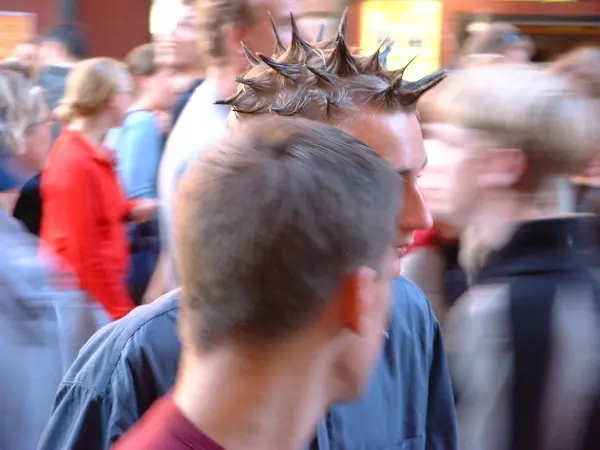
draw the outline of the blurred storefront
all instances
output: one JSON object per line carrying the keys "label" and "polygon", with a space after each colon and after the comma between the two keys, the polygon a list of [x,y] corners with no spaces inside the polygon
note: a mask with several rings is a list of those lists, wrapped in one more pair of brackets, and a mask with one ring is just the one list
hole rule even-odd
{"label": "blurred storefront", "polygon": [[478,24],[494,21],[506,21],[517,25],[523,33],[530,35],[536,43],[539,60],[549,59],[574,47],[585,44],[600,44],[600,0],[548,0],[544,1],[526,0],[515,1],[489,0],[351,0],[351,13],[356,16],[358,27],[351,32],[350,40],[358,44],[366,51],[373,51],[381,39],[389,35],[396,43],[388,60],[391,68],[397,68],[407,63],[413,56],[419,55],[413,66],[407,73],[407,78],[416,78],[442,66],[452,65],[460,48],[470,29]]}
{"label": "blurred storefront", "polygon": [[[327,35],[333,32],[344,6],[349,6],[348,41],[368,51],[373,51],[381,39],[389,36],[395,43],[388,60],[391,68],[401,67],[415,55],[420,55],[407,73],[407,78],[414,78],[439,67],[452,64],[460,46],[473,24],[499,20],[512,22],[534,39],[540,50],[539,58],[550,58],[575,46],[586,43],[600,43],[600,0],[515,0],[511,1],[499,0],[297,0],[301,10],[298,19],[310,33],[316,33],[323,20],[327,24]],[[151,31],[158,33],[170,27],[177,0],[0,0],[0,36],[0,53],[20,37],[42,33],[52,26],[64,21],[74,21],[84,25],[91,38],[93,55],[121,57],[131,48],[149,40]],[[26,14],[12,18],[6,12]]]}
{"label": "blurred storefront", "polygon": [[[10,16],[17,12],[21,16],[25,15],[32,18],[33,27],[29,33],[24,33],[20,31],[18,36],[31,37],[43,33],[52,27],[63,22],[73,22],[81,24],[90,36],[92,55],[98,55],[118,57],[124,56],[126,52],[135,46],[148,41],[149,37],[150,0],[0,0],[0,21],[4,19],[5,23],[11,23],[13,31],[20,26],[16,20],[11,20]],[[18,35],[0,31],[0,50],[11,45]]]}

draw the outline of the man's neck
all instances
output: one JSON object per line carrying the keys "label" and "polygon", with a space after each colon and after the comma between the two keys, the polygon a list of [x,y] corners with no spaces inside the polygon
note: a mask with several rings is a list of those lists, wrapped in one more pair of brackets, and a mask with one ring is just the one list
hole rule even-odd
{"label": "man's neck", "polygon": [[191,68],[182,68],[178,69],[174,77],[174,82],[177,92],[184,92],[188,90],[194,83],[205,78],[205,72],[203,69]]}
{"label": "man's neck", "polygon": [[184,351],[173,396],[175,402],[187,418],[193,422],[202,432],[229,450],[298,450],[313,438],[318,423],[329,403],[328,397],[333,389],[328,376],[328,365],[324,363],[325,358],[314,354],[319,351],[303,352],[288,347],[289,353],[261,351],[249,358],[228,350],[201,358]]}

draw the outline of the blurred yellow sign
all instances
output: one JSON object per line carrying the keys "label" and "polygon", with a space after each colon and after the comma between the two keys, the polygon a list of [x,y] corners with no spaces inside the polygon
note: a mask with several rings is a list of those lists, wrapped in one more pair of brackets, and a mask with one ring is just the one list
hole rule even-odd
{"label": "blurred yellow sign", "polygon": [[25,13],[0,11],[0,60],[9,57],[13,54],[14,49],[17,45],[34,37],[36,30],[36,15],[31,13]]}
{"label": "blurred yellow sign", "polygon": [[407,80],[414,81],[439,69],[442,35],[442,1],[374,0],[365,0],[361,6],[361,22],[360,45],[363,52],[368,53],[374,52],[381,41],[387,37],[394,42],[387,59],[388,69],[399,69],[415,56],[418,58],[407,69],[405,76]]}

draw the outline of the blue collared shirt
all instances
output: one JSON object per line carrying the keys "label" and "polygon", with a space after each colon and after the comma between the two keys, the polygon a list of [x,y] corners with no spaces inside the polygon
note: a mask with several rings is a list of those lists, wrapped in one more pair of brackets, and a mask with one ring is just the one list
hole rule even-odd
{"label": "blue collared shirt", "polygon": [[[455,450],[457,446],[456,420],[452,390],[439,326],[422,292],[407,279],[399,278],[393,284],[394,306],[389,335],[382,355],[366,393],[357,401],[333,406],[319,427],[316,438],[310,445],[310,449],[329,450],[385,450],[400,449]],[[38,450],[105,450],[137,421],[156,399],[169,391],[174,384],[180,351],[176,325],[178,311],[177,294],[176,290],[153,303],[139,308],[123,319],[106,327],[87,343],[59,388],[53,413]]]}

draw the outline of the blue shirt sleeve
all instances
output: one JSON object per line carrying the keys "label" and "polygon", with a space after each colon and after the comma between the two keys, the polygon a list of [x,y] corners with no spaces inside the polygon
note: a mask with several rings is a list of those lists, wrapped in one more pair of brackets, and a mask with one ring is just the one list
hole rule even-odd
{"label": "blue shirt sleeve", "polygon": [[157,198],[157,177],[162,151],[163,139],[154,116],[147,112],[143,112],[144,116],[135,120],[127,120],[121,129],[118,138],[114,141],[118,156],[118,171],[129,199],[144,198]]}

